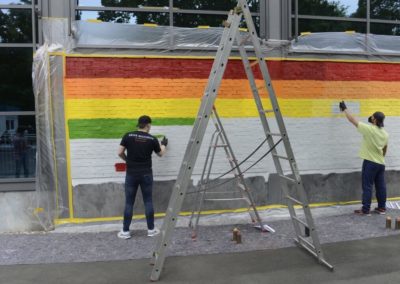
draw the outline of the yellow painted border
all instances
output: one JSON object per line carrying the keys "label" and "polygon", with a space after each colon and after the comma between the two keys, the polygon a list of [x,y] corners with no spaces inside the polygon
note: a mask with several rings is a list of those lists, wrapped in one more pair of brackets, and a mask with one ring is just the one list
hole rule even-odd
{"label": "yellow painted border", "polygon": [[[65,137],[65,141],[66,161],[67,175],[68,197],[68,201],[69,215],[72,220],[74,218],[73,195],[72,184],[71,165],[70,142],[69,135],[68,112],[68,107],[66,103],[65,94],[65,89],[63,86],[63,91],[64,103],[63,101],[64,109],[64,117]],[[63,83],[65,78],[66,72],[66,53],[62,53],[63,67]]]}
{"label": "yellow painted border", "polygon": [[[216,56],[192,56],[156,55],[142,55],[120,54],[93,54],[71,53],[64,53],[63,55],[67,57],[72,57],[95,58],[121,58],[154,59],[192,59],[205,60],[214,59]],[[395,64],[400,64],[400,61],[369,60],[361,59],[342,59],[310,58],[301,58],[292,57],[294,58],[280,57],[265,57],[264,59],[268,61],[290,61],[313,62],[332,62],[355,63],[372,63]],[[242,60],[241,56],[230,56],[229,59],[232,60]],[[58,55],[63,52],[51,52],[50,55]],[[256,57],[249,57],[248,60],[256,60]]]}
{"label": "yellow painted border", "polygon": [[53,161],[55,169],[54,177],[55,183],[56,206],[56,216],[59,217],[59,191],[58,170],[58,165],[56,155],[55,137],[54,124],[53,103],[51,86],[52,86],[51,74],[52,74],[51,70],[50,61],[50,54],[47,54],[47,66],[46,66],[48,74],[48,79],[47,86],[49,94],[50,114],[50,124],[51,136],[50,138],[53,150],[52,153],[53,157]]}
{"label": "yellow painted border", "polygon": [[[56,225],[71,224],[78,224],[100,222],[106,222],[119,221],[123,220],[123,217],[101,217],[97,218],[70,218],[56,219],[55,222]],[[225,213],[240,213],[247,212],[249,208],[240,208],[236,209],[230,209],[214,210],[202,211],[200,215],[224,214]],[[316,203],[310,204],[310,207],[314,208],[321,207],[326,207],[342,205],[351,205],[360,203],[362,201],[357,200],[357,201],[336,202]],[[282,208],[287,208],[287,206],[279,204],[274,204],[272,205],[258,206],[256,207],[259,211],[271,209]],[[146,215],[140,214],[142,215],[135,215],[133,219],[138,220],[144,219]],[[193,212],[180,212],[178,216],[190,216]],[[154,216],[160,218],[165,217],[166,213],[156,213]],[[396,201],[400,200],[400,197],[387,198],[388,201]],[[300,208],[302,206],[295,206],[296,208]]]}

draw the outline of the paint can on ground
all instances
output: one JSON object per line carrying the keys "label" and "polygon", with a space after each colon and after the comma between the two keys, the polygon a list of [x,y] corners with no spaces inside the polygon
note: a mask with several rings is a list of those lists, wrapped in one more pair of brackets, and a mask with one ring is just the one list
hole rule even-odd
{"label": "paint can on ground", "polygon": [[232,240],[232,241],[237,242],[237,237],[239,232],[238,228],[235,227],[232,232],[233,235]]}
{"label": "paint can on ground", "polygon": [[237,238],[236,242],[237,244],[241,244],[242,242],[242,236],[240,231],[239,230],[237,234]]}
{"label": "paint can on ground", "polygon": [[387,217],[386,218],[386,227],[387,229],[391,229],[392,225],[391,223],[392,223],[391,217],[389,216]]}
{"label": "paint can on ground", "polygon": [[396,218],[395,224],[395,228],[396,230],[400,230],[400,218]]}

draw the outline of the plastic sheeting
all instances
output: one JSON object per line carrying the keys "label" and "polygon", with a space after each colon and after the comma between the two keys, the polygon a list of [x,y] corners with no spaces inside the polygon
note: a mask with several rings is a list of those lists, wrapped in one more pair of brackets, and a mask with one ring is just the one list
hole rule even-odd
{"label": "plastic sheeting", "polygon": [[103,22],[97,23],[82,21],[75,21],[73,30],[75,37],[75,41],[76,47],[136,48],[137,49],[157,49],[161,50],[180,49],[188,50],[192,49],[196,50],[201,49],[217,49],[223,32],[223,28],[184,28],[164,26],[159,26],[151,27],[143,25],[104,23]]}
{"label": "plastic sheeting", "polygon": [[50,55],[50,52],[58,51],[64,47],[58,45],[50,47],[46,44],[39,48],[35,54],[33,64],[33,88],[35,99],[37,140],[36,186],[37,204],[33,211],[36,215],[39,224],[46,230],[50,230],[54,228],[54,220],[64,215],[66,210],[63,202],[67,200],[66,191],[60,189],[68,189],[68,184],[66,171],[65,142],[64,112],[63,93],[63,66],[62,57]]}
{"label": "plastic sheeting", "polygon": [[[223,29],[212,27],[203,29],[201,28],[185,28],[162,26],[150,27],[141,25],[106,23],[101,22],[97,23],[82,21],[76,21],[73,28],[75,39],[75,48],[128,48],[140,50],[146,50],[151,49],[155,52],[164,52],[168,50],[183,50],[195,52],[201,50],[216,50],[219,44]],[[282,54],[293,52],[299,52],[319,54],[324,53],[354,55],[400,56],[400,37],[396,36],[376,35],[372,34],[368,35],[356,33],[336,32],[329,33],[313,33],[298,37],[297,41],[295,40],[290,41],[263,40],[263,49],[266,54],[274,49],[280,50]],[[252,45],[249,41],[244,45],[248,49],[252,49]],[[247,33],[243,31],[243,36]]]}
{"label": "plastic sheeting", "polygon": [[291,47],[290,46],[291,51],[304,52],[319,52],[344,53],[352,54],[353,53],[362,54],[364,53],[388,55],[396,55],[400,56],[400,36],[375,35],[371,34],[367,35],[358,33],[330,32],[332,33],[313,33],[298,37],[297,42],[293,40]]}

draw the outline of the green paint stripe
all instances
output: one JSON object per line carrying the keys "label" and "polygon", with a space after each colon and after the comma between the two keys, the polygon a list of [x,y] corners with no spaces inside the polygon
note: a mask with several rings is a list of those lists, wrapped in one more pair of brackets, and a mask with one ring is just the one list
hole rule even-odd
{"label": "green paint stripe", "polygon": [[[128,132],[136,129],[136,119],[72,119],[68,121],[70,135],[70,139],[77,139],[116,138],[121,138],[124,134]],[[153,118],[152,126],[166,126],[177,125],[175,126],[193,125],[194,121],[194,118]]]}

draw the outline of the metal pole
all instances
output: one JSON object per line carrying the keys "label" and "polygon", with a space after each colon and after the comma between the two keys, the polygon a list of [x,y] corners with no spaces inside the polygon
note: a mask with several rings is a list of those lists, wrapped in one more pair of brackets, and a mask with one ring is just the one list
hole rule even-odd
{"label": "metal pole", "polygon": [[170,28],[169,30],[170,48],[171,50],[174,49],[174,33],[173,24],[174,16],[173,14],[174,2],[173,0],[169,0],[169,24]]}
{"label": "metal pole", "polygon": [[38,0],[38,29],[39,45],[42,45],[43,43],[43,30],[42,13],[42,0]]}
{"label": "metal pole", "polygon": [[365,47],[367,54],[369,51],[369,43],[368,39],[370,32],[370,0],[367,0],[366,15],[366,28],[365,43]]}
{"label": "metal pole", "polygon": [[32,26],[32,42],[33,52],[37,51],[36,50],[36,11],[35,2],[36,1],[32,0],[31,7]]}
{"label": "metal pole", "polygon": [[298,39],[299,30],[298,13],[298,0],[295,0],[295,40],[297,43]]}
{"label": "metal pole", "polygon": [[290,41],[293,37],[292,30],[292,1],[290,0],[288,2],[288,17],[289,23],[288,23],[289,25],[288,30],[289,34],[288,38]]}
{"label": "metal pole", "polygon": [[71,1],[76,1],[74,0],[68,0],[68,36],[71,36],[72,32],[72,19],[71,21],[72,15],[72,8]]}

